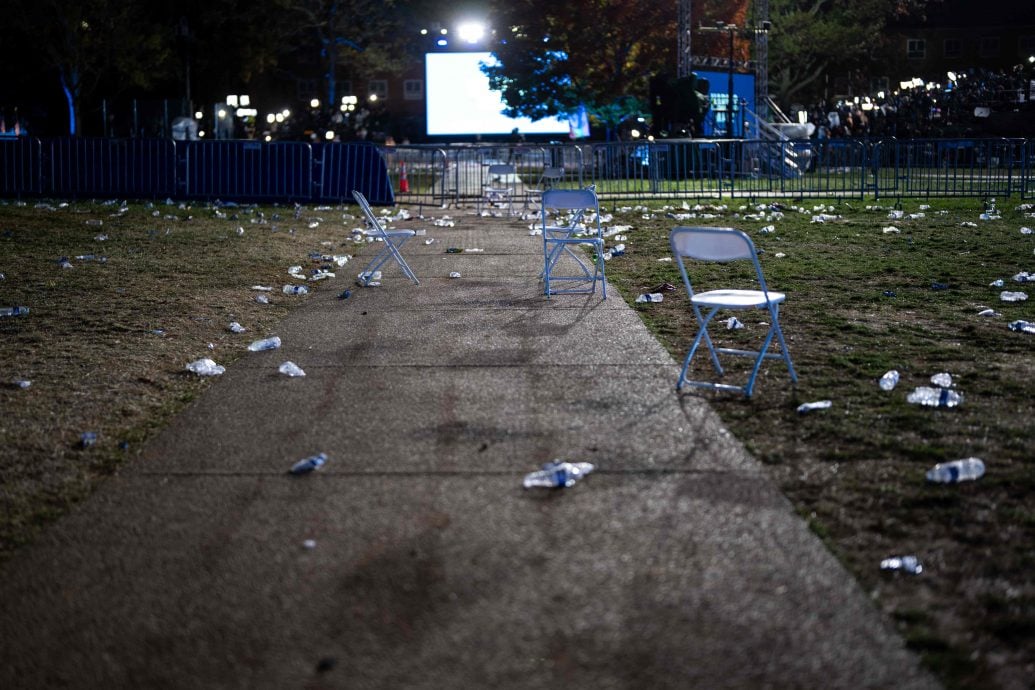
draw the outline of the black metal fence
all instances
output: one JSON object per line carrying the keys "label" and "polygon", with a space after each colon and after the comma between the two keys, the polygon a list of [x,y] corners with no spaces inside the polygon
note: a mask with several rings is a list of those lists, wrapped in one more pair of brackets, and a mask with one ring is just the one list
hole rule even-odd
{"label": "black metal fence", "polygon": [[249,140],[177,141],[162,139],[0,138],[0,197],[39,197],[178,198],[270,202],[347,202],[356,188],[375,204],[411,203],[444,206],[477,203],[487,185],[489,165],[510,164],[514,172],[492,184],[508,184],[515,200],[533,201],[546,185],[580,187],[592,184],[603,199],[635,201],[711,198],[807,197],[841,199],[858,198],[998,197],[1035,195],[1035,142],[1016,139],[859,140],[847,139],[774,142],[762,140],[678,140],[542,145],[377,146],[367,143],[258,142]]}

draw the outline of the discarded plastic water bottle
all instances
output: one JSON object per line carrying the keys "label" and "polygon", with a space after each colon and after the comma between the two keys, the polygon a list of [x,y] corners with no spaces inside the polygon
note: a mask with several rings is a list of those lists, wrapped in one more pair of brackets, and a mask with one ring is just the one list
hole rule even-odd
{"label": "discarded plastic water bottle", "polygon": [[283,293],[287,295],[303,295],[308,294],[309,290],[306,286],[298,285],[283,285]]}
{"label": "discarded plastic water bottle", "polygon": [[190,363],[186,367],[186,369],[200,376],[211,376],[220,375],[225,372],[225,367],[219,365],[213,360],[209,358],[203,358]]}
{"label": "discarded plastic water bottle", "polygon": [[228,327],[229,330],[234,333],[242,333],[246,331],[246,328],[239,323],[235,321],[229,324]]}
{"label": "discarded plastic water bottle", "polygon": [[726,323],[726,328],[729,330],[736,330],[745,328],[744,324],[740,320],[735,317],[730,317]]}
{"label": "discarded plastic water bottle", "polygon": [[569,488],[596,468],[593,464],[585,462],[571,462],[555,460],[544,464],[541,469],[526,475],[523,481],[524,488]]}
{"label": "discarded plastic water bottle", "polygon": [[963,398],[958,392],[945,388],[917,387],[907,397],[907,402],[914,404],[920,404],[925,406],[938,407],[955,407],[962,403]]}
{"label": "discarded plastic water bottle", "polygon": [[281,345],[281,339],[277,336],[272,336],[272,337],[255,341],[249,345],[247,349],[250,351],[261,351],[275,349],[279,348]]}
{"label": "discarded plastic water bottle", "polygon": [[88,448],[96,444],[98,436],[96,432],[83,432],[80,436],[80,444],[82,448]]}
{"label": "discarded plastic water bottle", "polygon": [[898,370],[890,370],[880,377],[879,384],[880,388],[885,391],[890,391],[894,389],[898,382],[900,377]]}
{"label": "discarded plastic water bottle", "polygon": [[461,273],[459,272],[454,271],[449,273],[449,278],[453,279],[457,279],[461,278]]}
{"label": "discarded plastic water bottle", "polygon": [[1028,296],[1025,292],[1019,291],[1003,291],[999,294],[1002,301],[1011,302],[1023,301],[1027,300]]}
{"label": "discarded plastic water bottle", "polygon": [[297,475],[307,474],[322,467],[327,462],[327,456],[324,452],[319,454],[305,458],[295,463],[289,471],[290,474]]}
{"label": "discarded plastic water bottle", "polygon": [[29,313],[29,308],[24,306],[14,306],[12,307],[6,307],[0,308],[0,317],[19,316],[23,316]]}
{"label": "discarded plastic water bottle", "polygon": [[797,409],[798,414],[804,414],[815,410],[828,409],[832,407],[832,400],[823,400],[801,404]]}
{"label": "discarded plastic water bottle", "polygon": [[86,225],[89,226],[101,226],[103,225],[103,221],[98,219],[91,219],[86,221]]}
{"label": "discarded plastic water bottle", "polygon": [[882,560],[880,566],[881,570],[894,571],[900,571],[915,575],[923,573],[923,566],[917,557],[912,555],[892,557]]}
{"label": "discarded plastic water bottle", "polygon": [[637,297],[635,301],[637,303],[646,303],[663,302],[664,297],[662,293],[649,293],[647,294],[642,294]]}
{"label": "discarded plastic water bottle", "polygon": [[971,457],[944,463],[938,463],[926,473],[926,478],[929,482],[938,483],[955,483],[976,480],[985,474],[985,464],[980,458]]}
{"label": "discarded plastic water bottle", "polygon": [[304,377],[306,374],[298,365],[290,361],[288,361],[281,364],[278,370],[281,374],[284,374],[290,377]]}
{"label": "discarded plastic water bottle", "polygon": [[1035,323],[1027,321],[1019,320],[1018,321],[1014,321],[1008,324],[1008,328],[1013,331],[1031,334],[1035,334]]}
{"label": "discarded plastic water bottle", "polygon": [[953,384],[951,373],[943,372],[933,375],[930,380],[933,384],[942,388],[951,388]]}
{"label": "discarded plastic water bottle", "polygon": [[255,302],[262,304],[269,304],[270,302],[269,298],[265,293],[260,293],[255,296]]}

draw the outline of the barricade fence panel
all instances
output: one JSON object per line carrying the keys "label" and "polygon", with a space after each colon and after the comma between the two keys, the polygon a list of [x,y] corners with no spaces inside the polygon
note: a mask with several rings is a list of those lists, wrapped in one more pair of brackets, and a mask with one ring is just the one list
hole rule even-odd
{"label": "barricade fence panel", "polygon": [[276,202],[311,201],[350,203],[352,190],[359,189],[375,204],[414,203],[442,207],[478,204],[488,181],[488,166],[503,164],[515,167],[511,180],[514,202],[533,209],[545,187],[580,188],[593,184],[602,200],[627,201],[777,197],[860,198],[864,196],[910,198],[962,196],[1030,198],[1035,192],[1035,142],[1019,139],[854,140],[838,139],[788,141],[748,140],[640,140],[599,143],[422,145],[380,146],[363,142],[261,142],[248,140],[180,141],[149,139],[28,138],[0,138],[0,195],[7,197],[37,196],[153,198],[168,197]]}
{"label": "barricade fence panel", "polygon": [[42,193],[44,181],[42,167],[42,146],[39,139],[24,137],[12,137],[10,138],[0,138],[0,195],[7,197],[35,196]]}

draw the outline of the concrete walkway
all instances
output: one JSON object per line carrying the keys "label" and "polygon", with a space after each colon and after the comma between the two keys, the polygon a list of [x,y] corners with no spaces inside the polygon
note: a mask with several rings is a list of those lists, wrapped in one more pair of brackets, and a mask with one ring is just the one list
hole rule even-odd
{"label": "concrete walkway", "polygon": [[[137,460],[0,570],[0,688],[931,688],[936,686],[854,581],[794,513],[760,467],[698,397],[674,393],[677,365],[618,296],[541,296],[541,238],[530,237],[525,223],[460,215],[456,228],[427,227],[434,245],[415,238],[403,250],[423,284],[414,287],[391,265],[380,288],[355,289],[350,300],[335,299],[345,280],[312,294],[277,330],[282,349],[247,355],[157,437]],[[599,470],[565,491],[523,491],[521,477],[552,458],[594,462]],[[285,474],[293,462],[319,451],[330,456],[324,469],[302,478]],[[302,365],[307,377],[291,380],[276,372],[286,359]],[[484,253],[446,254],[449,247],[484,248]]]}

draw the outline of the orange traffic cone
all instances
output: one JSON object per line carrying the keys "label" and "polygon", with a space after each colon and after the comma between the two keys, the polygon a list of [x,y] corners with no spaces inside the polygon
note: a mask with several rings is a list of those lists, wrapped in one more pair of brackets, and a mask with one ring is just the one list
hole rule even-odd
{"label": "orange traffic cone", "polygon": [[399,181],[399,189],[400,193],[404,193],[409,192],[409,186],[406,169],[405,163],[402,163]]}

